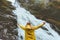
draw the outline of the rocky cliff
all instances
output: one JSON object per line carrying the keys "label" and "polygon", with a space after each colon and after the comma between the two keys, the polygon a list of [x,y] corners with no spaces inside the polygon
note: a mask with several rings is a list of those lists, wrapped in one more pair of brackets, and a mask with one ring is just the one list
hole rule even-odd
{"label": "rocky cliff", "polygon": [[10,4],[12,3],[5,0],[0,0],[0,40],[17,40],[17,34],[16,27],[17,29],[16,22],[17,24],[16,20],[16,16],[13,14],[12,10],[16,9]]}

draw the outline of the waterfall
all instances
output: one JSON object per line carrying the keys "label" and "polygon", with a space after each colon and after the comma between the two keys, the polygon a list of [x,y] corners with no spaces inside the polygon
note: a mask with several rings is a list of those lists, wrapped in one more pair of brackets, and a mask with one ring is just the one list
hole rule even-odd
{"label": "waterfall", "polygon": [[[30,24],[34,26],[38,25],[44,21],[44,20],[37,19],[37,18],[24,8],[20,6],[20,5],[17,1],[15,2],[16,1],[10,0],[13,1],[12,4],[12,5],[16,7],[16,8],[17,9],[12,11],[16,14],[14,15],[17,15],[17,23],[21,24],[25,26],[27,22],[28,22],[32,23]],[[39,28],[39,29],[35,31],[36,39],[37,40],[60,40],[60,35],[50,27],[50,25],[47,21],[46,23],[43,27],[47,29],[48,30],[45,30],[41,28]],[[24,39],[25,33],[25,31],[20,28],[18,28],[18,40],[24,40],[25,38]]]}

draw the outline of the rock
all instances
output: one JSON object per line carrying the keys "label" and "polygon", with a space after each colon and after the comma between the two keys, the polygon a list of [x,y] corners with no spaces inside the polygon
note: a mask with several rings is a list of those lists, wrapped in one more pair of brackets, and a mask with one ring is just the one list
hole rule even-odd
{"label": "rock", "polygon": [[0,40],[2,40],[1,38]]}
{"label": "rock", "polygon": [[[12,3],[5,0],[0,0],[0,40],[17,40],[16,37],[17,35],[18,37],[18,33],[15,34],[15,32],[13,32],[15,28],[16,29],[17,27],[16,22],[17,24],[16,19],[16,15],[13,15],[15,14],[11,11],[14,10],[15,7],[10,4]],[[15,35],[16,35],[16,36],[15,37]]]}

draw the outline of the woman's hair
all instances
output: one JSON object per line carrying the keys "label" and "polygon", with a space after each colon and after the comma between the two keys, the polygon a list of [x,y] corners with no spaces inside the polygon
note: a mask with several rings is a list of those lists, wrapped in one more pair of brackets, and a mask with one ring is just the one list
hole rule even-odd
{"label": "woman's hair", "polygon": [[27,25],[31,25],[28,21]]}
{"label": "woman's hair", "polygon": [[26,25],[27,28],[27,25],[30,25],[31,28],[31,23],[28,22]]}

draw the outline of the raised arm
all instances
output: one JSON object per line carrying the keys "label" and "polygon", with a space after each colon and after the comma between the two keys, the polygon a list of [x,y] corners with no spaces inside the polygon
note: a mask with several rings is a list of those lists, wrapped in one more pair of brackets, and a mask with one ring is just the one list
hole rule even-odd
{"label": "raised arm", "polygon": [[25,30],[25,26],[21,25],[22,24],[17,24],[18,27],[23,29],[24,30]]}
{"label": "raised arm", "polygon": [[32,27],[35,29],[33,30],[35,30],[41,27],[46,23],[44,22],[39,25],[37,26]]}

